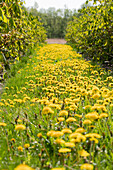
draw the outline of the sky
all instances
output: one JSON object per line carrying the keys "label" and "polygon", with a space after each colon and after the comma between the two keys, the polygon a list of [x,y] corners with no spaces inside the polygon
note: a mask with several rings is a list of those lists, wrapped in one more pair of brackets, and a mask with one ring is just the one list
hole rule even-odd
{"label": "sky", "polygon": [[26,2],[25,6],[28,7],[30,7],[34,5],[34,2],[37,2],[39,7],[38,9],[44,8],[47,9],[50,7],[55,7],[56,9],[60,8],[64,8],[65,4],[67,8],[70,9],[79,9],[82,4],[86,2],[86,0],[25,0],[25,4]]}

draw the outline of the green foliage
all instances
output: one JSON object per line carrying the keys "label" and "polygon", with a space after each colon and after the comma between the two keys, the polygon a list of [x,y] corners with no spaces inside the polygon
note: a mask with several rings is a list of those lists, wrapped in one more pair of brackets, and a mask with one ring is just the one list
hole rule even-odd
{"label": "green foliage", "polygon": [[48,38],[64,38],[65,34],[65,32],[67,25],[68,22],[73,20],[73,16],[75,16],[79,17],[80,13],[77,13],[76,10],[71,10],[67,8],[63,9],[59,9],[51,8],[53,7],[46,9],[48,10],[43,9],[37,10],[34,5],[34,7],[30,8],[28,11],[32,13],[32,15],[37,16],[41,17],[40,18],[40,22],[43,23],[44,28],[46,29]]}
{"label": "green foliage", "polygon": [[[77,50],[83,53],[84,55],[89,57],[96,61],[104,62],[109,60],[112,64],[113,62],[113,1],[111,0],[94,0],[94,6],[87,7],[83,7],[80,11],[81,15],[82,14],[79,18],[79,20],[76,16],[74,19],[74,21],[69,22],[66,31],[67,31],[66,35],[66,39],[69,43],[70,42],[76,46]],[[98,1],[98,5],[96,4]],[[85,2],[88,3],[88,1]]]}
{"label": "green foliage", "polygon": [[43,42],[46,38],[46,33],[39,20],[38,16],[35,17],[31,14],[30,14],[24,9],[23,4],[24,3],[19,0],[2,0],[2,2],[0,4],[0,56],[2,56],[0,60],[8,63],[8,61],[14,61],[14,59],[20,60],[28,51],[34,47],[36,43]]}

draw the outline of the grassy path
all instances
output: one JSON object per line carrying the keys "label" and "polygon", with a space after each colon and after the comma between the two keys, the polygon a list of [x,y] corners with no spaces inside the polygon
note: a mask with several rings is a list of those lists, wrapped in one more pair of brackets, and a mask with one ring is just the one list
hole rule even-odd
{"label": "grassy path", "polygon": [[0,169],[14,170],[50,170],[48,169],[57,170],[80,170],[78,169],[112,170],[113,158],[113,137],[112,139],[113,133],[113,78],[110,74],[110,69],[107,73],[98,66],[92,66],[89,62],[82,59],[82,56],[73,51],[71,47],[67,45],[62,45],[52,44],[36,49],[36,54],[30,57],[26,65],[18,71],[14,77],[8,80],[4,91],[1,97],[0,106]]}

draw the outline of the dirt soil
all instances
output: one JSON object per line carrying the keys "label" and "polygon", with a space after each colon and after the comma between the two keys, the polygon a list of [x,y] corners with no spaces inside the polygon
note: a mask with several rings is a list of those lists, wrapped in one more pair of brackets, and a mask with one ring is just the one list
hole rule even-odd
{"label": "dirt soil", "polygon": [[56,39],[48,39],[45,41],[49,44],[65,44],[66,42],[66,40],[64,39],[60,39],[54,38]]}

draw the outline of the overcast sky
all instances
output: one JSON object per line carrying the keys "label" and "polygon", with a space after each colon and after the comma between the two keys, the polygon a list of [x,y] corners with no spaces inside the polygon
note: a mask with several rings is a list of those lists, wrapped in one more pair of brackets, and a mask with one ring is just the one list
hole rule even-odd
{"label": "overcast sky", "polygon": [[64,8],[64,5],[70,9],[79,9],[82,4],[86,2],[86,0],[25,0],[26,5],[24,6],[30,7],[34,5],[34,2],[37,2],[39,6],[39,9],[42,8],[48,9],[50,7],[55,7],[56,9],[60,8]]}

